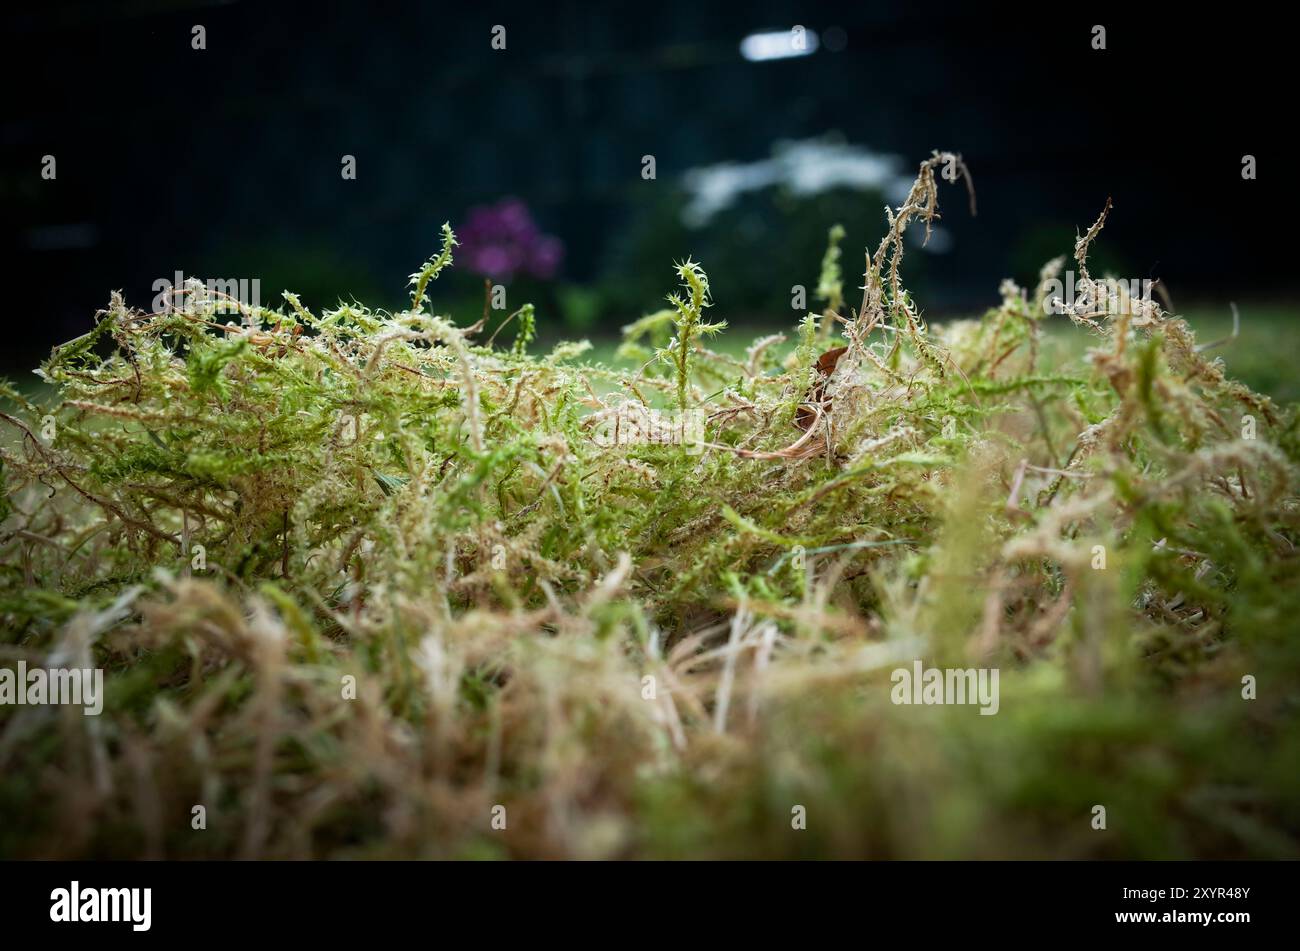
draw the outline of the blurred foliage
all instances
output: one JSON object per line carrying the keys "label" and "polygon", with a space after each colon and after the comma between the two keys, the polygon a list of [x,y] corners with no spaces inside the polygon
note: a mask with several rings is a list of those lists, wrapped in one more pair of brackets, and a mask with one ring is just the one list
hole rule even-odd
{"label": "blurred foliage", "polygon": [[[623,232],[614,237],[596,290],[604,312],[622,316],[622,323],[645,312],[646,302],[661,299],[654,263],[678,258],[688,251],[695,259],[708,261],[711,279],[728,289],[726,305],[728,315],[801,316],[791,305],[791,287],[799,283],[806,288],[807,308],[814,308],[817,267],[825,251],[828,229],[838,221],[878,222],[885,200],[879,193],[838,187],[812,196],[797,196],[777,187],[744,194],[702,226],[692,228],[681,221],[681,210],[689,199],[679,188],[661,185]],[[861,272],[861,249],[880,240],[882,227],[868,234],[861,228],[851,229],[843,247],[848,273]],[[923,253],[909,259],[911,282],[922,290],[926,285]]]}

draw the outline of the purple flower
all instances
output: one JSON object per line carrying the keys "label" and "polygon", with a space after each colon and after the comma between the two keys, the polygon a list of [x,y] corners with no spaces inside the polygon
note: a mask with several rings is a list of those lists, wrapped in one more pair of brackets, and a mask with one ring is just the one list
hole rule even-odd
{"label": "purple flower", "polygon": [[470,210],[467,220],[457,231],[459,242],[457,258],[473,272],[494,279],[507,281],[520,273],[541,279],[554,278],[563,257],[563,244],[558,238],[541,233],[524,203],[516,199],[504,199],[495,205],[476,207]]}

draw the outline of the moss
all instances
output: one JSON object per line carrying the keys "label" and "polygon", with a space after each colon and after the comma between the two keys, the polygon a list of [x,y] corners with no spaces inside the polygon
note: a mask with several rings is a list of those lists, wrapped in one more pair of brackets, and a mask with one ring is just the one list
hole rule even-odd
{"label": "moss", "polygon": [[[389,314],[354,303],[316,315],[291,293],[280,310],[239,308],[189,287],[174,310],[143,314],[115,295],[89,335],[55,349],[40,371],[53,393],[40,406],[5,388],[0,600],[5,658],[52,663],[79,655],[106,669],[109,690],[99,719],[39,708],[0,707],[0,806],[23,823],[0,823],[4,856],[717,857],[1295,857],[1300,810],[1292,757],[1300,745],[1297,723],[1296,413],[1225,377],[1182,320],[1142,300],[1106,314],[1070,312],[1094,346],[1047,348],[1043,300],[1005,281],[1000,304],[978,320],[927,328],[900,278],[904,230],[937,212],[936,167],[961,160],[944,152],[929,159],[867,266],[860,309],[845,306],[836,228],[816,287],[825,311],[802,318],[784,360],[775,336],[738,351],[707,346],[724,325],[702,320],[714,292],[701,264],[676,265],[683,292],[627,330],[621,366],[591,362],[582,342],[533,354],[537,314],[525,305],[508,348],[435,311],[428,295],[454,255],[455,235],[411,277],[411,309]],[[891,704],[890,670],[913,660],[1001,671],[1000,713]],[[1086,256],[1104,215],[1075,248],[1087,300]],[[1090,826],[1095,804],[1108,808],[1106,831]],[[191,828],[193,806],[208,809],[208,829]],[[1242,699],[1243,676],[1256,677],[1259,699]]]}

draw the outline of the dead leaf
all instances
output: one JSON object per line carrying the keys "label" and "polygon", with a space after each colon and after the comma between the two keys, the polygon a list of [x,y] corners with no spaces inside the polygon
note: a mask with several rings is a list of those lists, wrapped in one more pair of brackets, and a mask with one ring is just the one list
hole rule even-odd
{"label": "dead leaf", "polygon": [[[806,404],[811,403],[822,403],[824,396],[825,382],[835,370],[839,360],[848,347],[840,346],[827,351],[818,358],[816,365],[818,380],[810,388],[804,399],[804,405],[799,406],[794,420],[798,428],[806,431],[813,423],[817,416],[816,412]],[[829,412],[829,403],[823,408]]]}

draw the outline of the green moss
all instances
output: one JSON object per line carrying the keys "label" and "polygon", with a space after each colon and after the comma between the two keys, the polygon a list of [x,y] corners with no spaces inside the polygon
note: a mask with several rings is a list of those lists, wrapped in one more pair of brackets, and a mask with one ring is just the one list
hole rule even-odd
{"label": "green moss", "polygon": [[[622,366],[592,361],[583,342],[532,355],[537,315],[526,305],[508,349],[435,311],[427,292],[452,259],[455,235],[411,278],[412,308],[392,315],[354,303],[315,315],[294,295],[225,323],[225,304],[188,294],[177,311],[142,314],[115,296],[89,335],[55,350],[40,371],[53,390],[40,406],[5,387],[0,599],[6,660],[63,658],[80,649],[106,670],[107,696],[100,719],[0,707],[0,809],[26,818],[0,831],[4,856],[823,857],[1293,857],[1298,853],[1297,586],[1296,413],[1225,377],[1179,318],[1150,309],[1096,320],[1082,315],[1094,347],[1050,347],[1040,303],[1010,283],[982,319],[927,328],[899,276],[903,230],[935,212],[934,156],[868,266],[862,310],[844,307],[838,230],[832,231],[817,290],[827,310],[800,321],[788,352],[768,337],[747,348],[707,346],[724,325],[702,319],[714,293],[701,264],[676,265],[683,292],[627,329]],[[913,660],[1000,670],[1000,712],[891,704],[890,671]],[[829,375],[818,359],[835,344],[847,348]],[[685,417],[703,420],[703,438],[683,438]],[[209,829],[191,828],[193,805],[208,808]],[[1106,831],[1090,826],[1096,804],[1108,810]],[[1257,700],[1242,699],[1244,676],[1257,678]],[[507,828],[493,828],[494,806],[507,807]]]}

